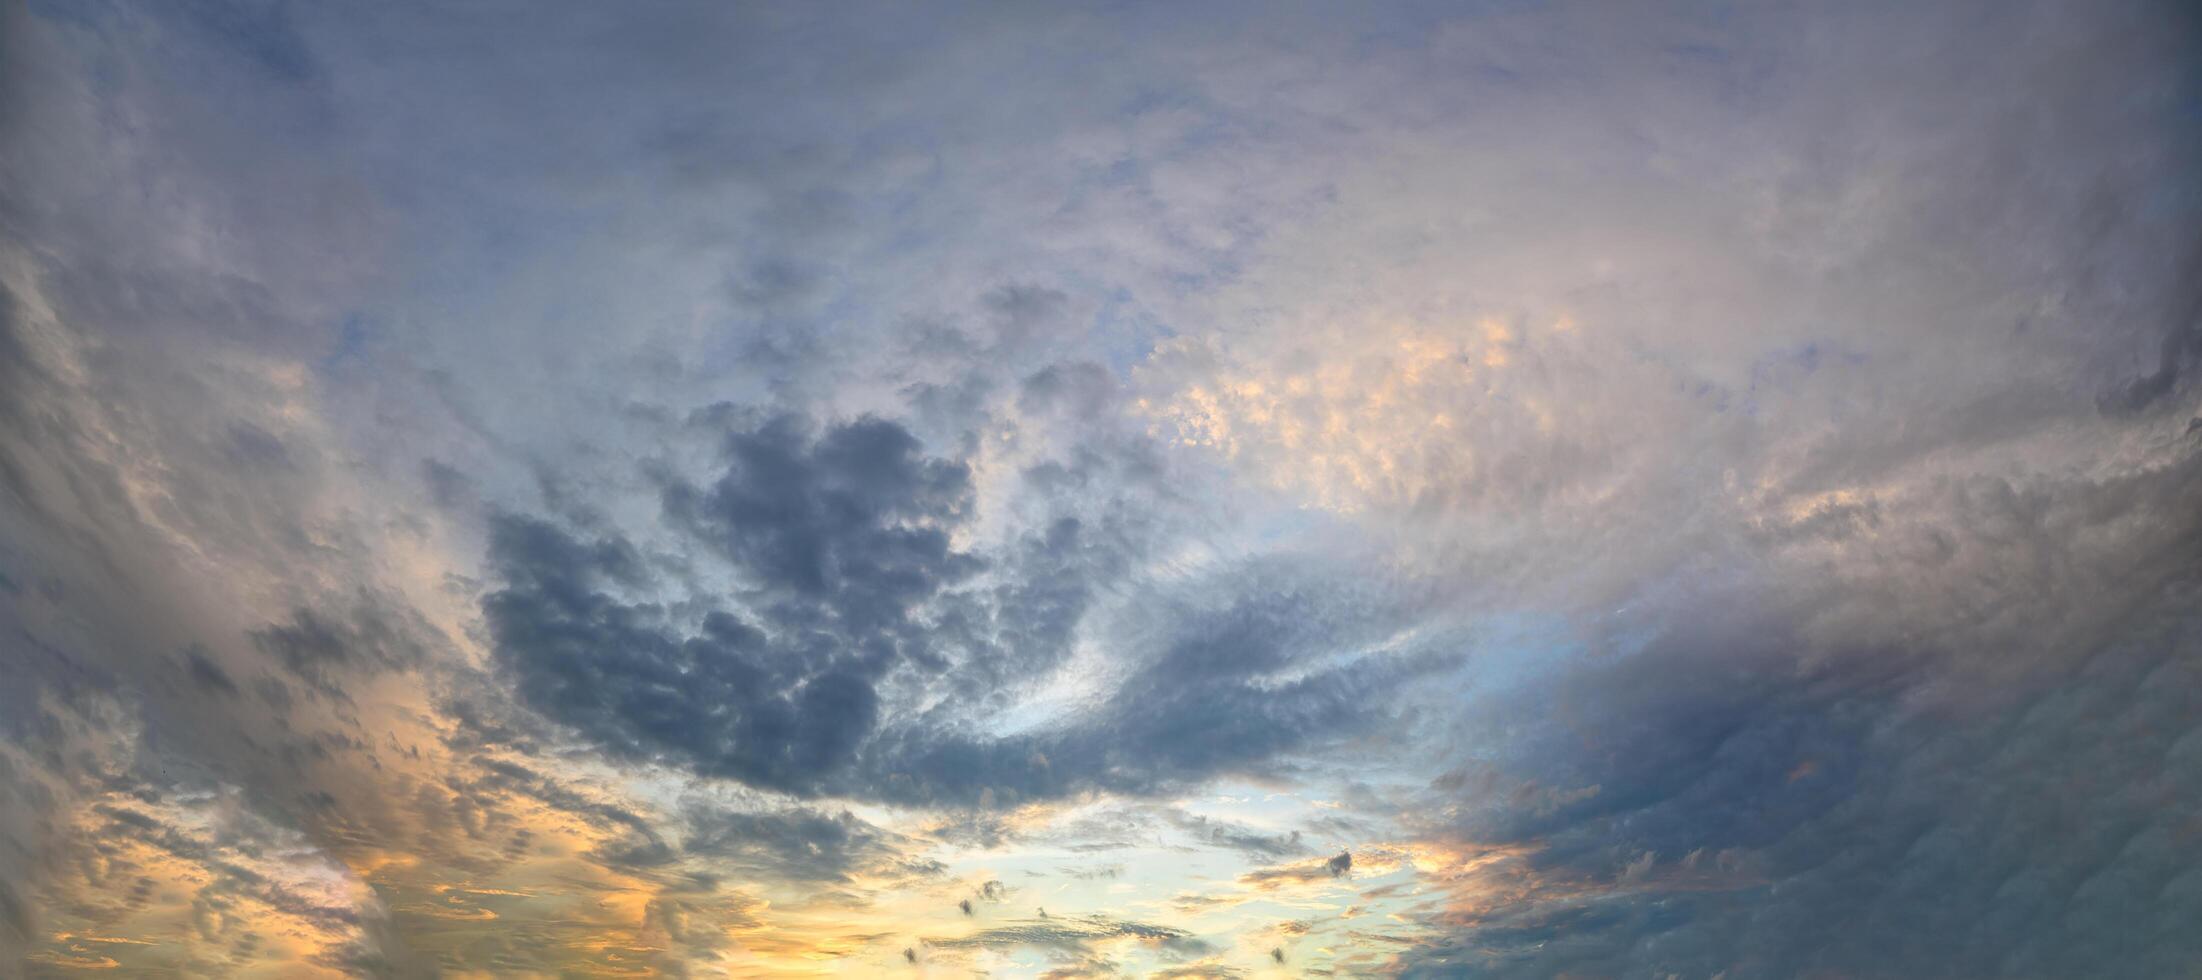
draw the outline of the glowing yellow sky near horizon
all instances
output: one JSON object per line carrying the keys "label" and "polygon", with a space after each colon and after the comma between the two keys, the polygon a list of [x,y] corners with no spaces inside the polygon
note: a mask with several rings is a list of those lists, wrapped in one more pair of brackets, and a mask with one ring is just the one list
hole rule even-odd
{"label": "glowing yellow sky near horizon", "polygon": [[[1332,873],[1316,841],[1299,857],[1264,858],[1223,850],[1154,819],[1165,812],[1280,828],[1330,810],[1325,801],[1250,786],[1125,810],[1126,801],[1096,797],[968,815],[866,808],[895,847],[842,879],[803,881],[749,873],[703,884],[693,875],[726,873],[711,857],[688,857],[666,866],[620,867],[605,858],[629,830],[590,816],[590,806],[618,807],[669,829],[676,825],[654,800],[682,792],[663,775],[622,774],[591,762],[552,773],[540,758],[496,757],[543,774],[543,782],[467,786],[486,761],[454,755],[420,727],[373,754],[378,763],[338,780],[363,802],[379,793],[403,801],[403,809],[331,808],[306,833],[266,824],[236,789],[159,799],[116,788],[90,795],[70,813],[66,843],[50,857],[63,871],[42,883],[52,929],[33,957],[43,970],[143,975],[184,969],[253,977],[342,976],[343,956],[371,935],[453,975],[657,976],[688,969],[737,976],[866,975],[893,969],[942,976],[983,969],[1028,975],[1063,968],[1224,966],[1282,976],[1318,963],[1378,963],[1385,943],[1366,939],[1372,922],[1403,929],[1393,916],[1487,886],[1471,872],[1516,852],[1472,858],[1418,844],[1373,843],[1355,848],[1351,873]],[[1095,821],[1124,821],[1134,846],[1093,853],[1078,843]],[[960,846],[943,836],[959,819],[991,818],[1007,836]],[[434,719],[420,704],[359,706],[402,731],[407,719]],[[1181,929],[1192,943],[1161,942],[1122,923]],[[934,862],[938,870],[911,874],[896,862]],[[473,817],[456,817],[462,795],[477,801]]]}
{"label": "glowing yellow sky near horizon", "polygon": [[[612,835],[570,814],[516,800],[510,823],[531,837],[526,852],[488,866],[462,867],[399,850],[363,849],[340,863],[297,839],[282,849],[239,840],[238,808],[215,801],[151,804],[115,792],[78,811],[84,862],[98,872],[49,882],[59,915],[36,959],[52,969],[153,972],[225,962],[240,976],[339,975],[336,958],[370,926],[401,939],[418,963],[439,963],[453,975],[517,975],[656,976],[678,965],[736,976],[856,975],[909,966],[905,949],[917,956],[920,975],[951,975],[985,967],[1036,972],[1098,955],[1123,965],[1277,967],[1271,951],[1288,951],[1294,966],[1368,954],[1351,935],[1398,912],[1468,888],[1463,870],[1481,865],[1417,845],[1375,844],[1356,853],[1352,874],[1333,875],[1320,855],[1270,865],[1189,853],[1193,845],[1156,840],[1160,850],[1109,854],[1111,874],[1092,880],[1021,873],[1091,858],[1048,845],[971,851],[914,841],[913,852],[948,859],[948,870],[922,881],[861,875],[824,890],[784,881],[729,881],[708,892],[685,886],[673,875],[621,873],[589,859]],[[1111,935],[1115,923],[1143,921],[1183,930],[1221,945],[1188,954],[1134,934]],[[988,937],[1051,924],[1075,938],[1076,958],[1066,946]],[[135,837],[113,833],[118,813],[177,829],[178,835]],[[999,900],[976,899],[969,914],[957,908],[987,880],[1010,881]],[[1091,807],[1069,807],[1052,815],[1068,821]],[[1026,832],[1045,833],[1053,820],[1028,821]],[[1208,884],[1188,870],[1217,868]],[[121,903],[100,904],[101,895],[128,895]]]}

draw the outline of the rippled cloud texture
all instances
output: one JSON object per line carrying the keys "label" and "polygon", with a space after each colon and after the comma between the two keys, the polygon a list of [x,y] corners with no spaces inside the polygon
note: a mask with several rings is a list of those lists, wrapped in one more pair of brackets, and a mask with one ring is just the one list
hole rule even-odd
{"label": "rippled cloud texture", "polygon": [[2202,965],[2202,19],[2176,2],[1117,5],[30,2],[0,8],[0,975],[250,976],[2159,977]]}

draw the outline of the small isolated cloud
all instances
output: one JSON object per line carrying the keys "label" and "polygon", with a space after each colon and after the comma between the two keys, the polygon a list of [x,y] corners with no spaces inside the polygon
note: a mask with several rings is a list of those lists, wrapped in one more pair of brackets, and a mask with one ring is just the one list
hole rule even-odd
{"label": "small isolated cloud", "polygon": [[1184,930],[1095,914],[1084,916],[1055,916],[1017,920],[964,936],[926,940],[929,946],[946,949],[980,949],[1009,950],[1033,948],[1078,955],[1091,955],[1098,946],[1114,941],[1132,941],[1180,956],[1199,956],[1211,950],[1208,944]]}
{"label": "small isolated cloud", "polygon": [[1349,874],[1354,865],[1350,852],[1342,851],[1331,857],[1257,869],[1243,874],[1238,879],[1240,883],[1261,891],[1269,891],[1301,884],[1318,883],[1340,878]]}

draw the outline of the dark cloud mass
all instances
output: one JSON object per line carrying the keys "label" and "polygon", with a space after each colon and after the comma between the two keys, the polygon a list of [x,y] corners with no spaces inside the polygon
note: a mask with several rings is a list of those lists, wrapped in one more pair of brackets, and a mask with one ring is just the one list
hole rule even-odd
{"label": "dark cloud mass", "polygon": [[632,551],[611,542],[584,544],[548,522],[502,516],[493,525],[492,563],[507,577],[507,587],[485,599],[484,610],[496,637],[500,657],[513,672],[523,699],[619,752],[649,757],[666,755],[704,771],[771,787],[805,789],[849,762],[857,743],[876,721],[877,705],[870,672],[852,665],[804,662],[754,626],[720,610],[708,615],[693,635],[682,636],[661,621],[665,611],[650,604],[624,604],[602,590],[634,570]]}
{"label": "dark cloud mass", "polygon": [[[882,727],[884,688],[939,677],[954,691],[996,691],[1008,679],[1054,665],[1091,601],[1124,562],[1087,555],[1082,525],[1065,519],[1023,540],[1009,557],[1010,581],[964,588],[987,564],[949,543],[967,519],[971,493],[966,465],[927,457],[903,426],[870,417],[810,434],[811,424],[784,414],[727,437],[725,473],[705,489],[672,479],[663,493],[664,525],[728,565],[736,580],[723,597],[703,596],[700,618],[668,604],[620,599],[658,584],[641,551],[616,533],[593,540],[540,519],[506,515],[492,520],[491,564],[506,584],[483,601],[498,655],[528,702],[619,753],[669,761],[764,788],[923,802],[1044,799],[1101,787],[1142,794],[1264,764],[1281,752],[1376,723],[1393,686],[1441,664],[1442,658],[1368,655],[1273,682],[1342,644],[1371,643],[1389,599],[1325,581],[1281,568],[1241,568],[1222,607],[1182,609],[1150,642],[1163,644],[1116,692],[1089,712],[1024,737],[991,737],[939,709]],[[1216,831],[1228,846],[1279,853],[1292,845]]]}
{"label": "dark cloud mass", "polygon": [[[1457,931],[1404,957],[1408,975],[1606,973],[1634,968],[1743,975],[2175,975],[2202,952],[2184,924],[2202,912],[2202,868],[2188,848],[2202,797],[2189,757],[2202,733],[2202,617],[2201,523],[2191,511],[2161,506],[2202,492],[2202,454],[2189,447],[2166,468],[2104,483],[2071,483],[2031,495],[2029,523],[2133,538],[2087,556],[2050,545],[2077,568],[2022,609],[1945,609],[1937,632],[1889,647],[1825,647],[1799,621],[1841,603],[1841,585],[1804,593],[1801,609],[1760,596],[1699,596],[1661,614],[1661,633],[1614,663],[1582,665],[1558,685],[1559,719],[1511,706],[1462,736],[1486,740],[1494,759],[1432,783],[1456,818],[1432,832],[1475,849],[1535,845],[1527,865],[1543,883],[1502,904],[1465,903],[1439,915]],[[1967,528],[1958,551],[1999,550],[1993,526]],[[2007,617],[2034,639],[2007,640]],[[1978,682],[1991,669],[2006,679],[1991,689]]]}
{"label": "dark cloud mass", "polygon": [[894,668],[938,669],[946,656],[919,617],[922,607],[982,567],[977,558],[951,549],[950,538],[971,504],[968,472],[962,465],[923,456],[914,438],[899,425],[872,417],[829,428],[814,438],[801,418],[784,414],[726,437],[726,472],[706,489],[674,481],[663,491],[665,520],[725,560],[738,578],[728,609],[713,608],[688,630],[657,604],[623,602],[612,593],[651,585],[641,554],[616,536],[588,543],[542,520],[504,515],[493,520],[491,563],[507,583],[483,605],[500,655],[528,702],[621,752],[672,759],[702,771],[767,787],[812,792],[846,768],[878,722],[880,679]]}

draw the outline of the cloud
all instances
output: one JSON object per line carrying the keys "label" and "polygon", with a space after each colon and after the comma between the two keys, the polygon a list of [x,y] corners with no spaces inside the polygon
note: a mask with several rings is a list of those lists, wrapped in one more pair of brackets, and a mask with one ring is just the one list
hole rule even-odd
{"label": "cloud", "polygon": [[870,417],[831,427],[813,440],[799,417],[781,415],[727,436],[728,471],[706,490],[675,482],[664,491],[667,517],[724,554],[770,602],[810,602],[822,607],[809,615],[828,615],[840,621],[848,638],[861,641],[892,630],[906,618],[909,607],[977,569],[974,560],[951,549],[948,534],[968,510],[971,490],[968,469],[959,463],[923,457],[918,441],[899,424]]}
{"label": "cloud", "polygon": [[601,844],[593,855],[608,865],[624,869],[649,869],[670,863],[676,854],[652,820],[615,802],[607,801],[577,790],[556,779],[547,777],[519,764],[493,758],[479,758],[473,761],[482,774],[465,788],[470,792],[511,792],[522,794],[595,825],[616,831],[617,836]]}
{"label": "cloud", "polygon": [[877,417],[825,428],[813,439],[807,422],[783,414],[728,436],[727,471],[707,491],[670,478],[663,508],[670,528],[728,561],[738,581],[725,606],[708,599],[693,627],[681,628],[678,605],[644,599],[656,585],[637,546],[613,533],[589,542],[544,520],[507,515],[494,520],[489,558],[505,585],[483,601],[499,656],[529,703],[619,753],[677,761],[704,773],[801,793],[832,791],[908,801],[1051,798],[1097,786],[1140,792],[1264,764],[1284,750],[1381,720],[1383,692],[1439,660],[1374,654],[1311,669],[1302,663],[1339,629],[1373,641],[1391,627],[1390,597],[1345,591],[1335,618],[1304,615],[1320,578],[1276,567],[1257,569],[1251,585],[1230,584],[1216,607],[1187,609],[1160,649],[1092,714],[1024,737],[975,738],[960,718],[927,716],[881,728],[883,686],[935,673],[950,691],[999,691],[1004,680],[1049,668],[1062,654],[1097,588],[1125,568],[1106,553],[1090,555],[1081,524],[1063,520],[1017,542],[999,564],[1024,580],[980,589],[962,585],[991,561],[951,548],[950,537],[965,521],[970,486],[965,465],[925,457],[905,428]]}
{"label": "cloud", "polygon": [[1264,834],[1255,829],[1204,816],[1171,811],[1172,822],[1204,844],[1237,850],[1252,856],[1271,859],[1295,855],[1306,850],[1299,831],[1277,834]]}
{"label": "cloud", "polygon": [[[0,770],[0,964],[201,973],[764,972],[1000,963],[1024,949],[1066,972],[1271,970],[1276,934],[1194,935],[1088,914],[1100,907],[1210,910],[1305,903],[1294,973],[2156,975],[2194,961],[2195,654],[2197,364],[2193,17],[2167,3],[1441,9],[1410,4],[958,12],[658,5],[512,18],[490,9],[195,2],[143,8],[0,4]],[[1048,918],[1005,921],[979,888],[1003,879],[1047,890]],[[1027,879],[1104,849],[1117,865]],[[1226,782],[1249,802],[1190,814]]]}
{"label": "cloud", "polygon": [[1113,940],[1130,939],[1182,955],[1200,955],[1208,951],[1208,945],[1184,930],[1095,914],[1087,916],[1053,916],[1021,920],[1008,924],[988,928],[966,936],[925,940],[928,946],[944,949],[978,948],[1011,950],[1023,947],[1032,947],[1077,954],[1088,954],[1098,945]]}
{"label": "cloud", "polygon": [[727,437],[728,471],[707,490],[674,481],[665,490],[666,519],[724,557],[740,577],[745,617],[720,609],[703,616],[693,635],[680,635],[652,603],[620,603],[604,589],[642,585],[645,572],[633,545],[613,536],[586,544],[548,522],[506,515],[495,518],[490,559],[506,585],[483,602],[501,657],[529,703],[621,752],[669,756],[705,772],[776,788],[810,791],[848,765],[877,722],[879,678],[907,662],[937,661],[929,636],[913,616],[915,609],[978,568],[978,560],[950,548],[949,537],[968,501],[968,477],[960,465],[925,458],[908,432],[891,422],[869,418],[830,428],[813,440],[795,417],[779,416]]}
{"label": "cloud", "polygon": [[1317,883],[1346,876],[1354,865],[1350,852],[1342,851],[1336,855],[1322,859],[1256,869],[1239,877],[1240,883],[1260,891],[1268,891],[1293,885]]}
{"label": "cloud", "polygon": [[[98,958],[137,970],[221,971],[256,962],[302,968],[320,960],[352,957],[372,950],[383,912],[368,888],[327,856],[236,805],[235,796],[148,801],[114,792],[65,817],[82,825],[88,835],[65,843],[76,893],[89,906],[70,909],[78,920],[101,921],[112,935],[94,939],[64,931],[33,958],[64,963]],[[190,932],[175,942],[140,941],[128,937],[145,921],[188,920]],[[262,947],[268,934],[282,935],[282,941]]]}
{"label": "cloud", "polygon": [[393,617],[407,616],[411,611],[392,612],[368,596],[362,595],[347,622],[330,620],[309,608],[294,609],[289,622],[269,625],[250,634],[254,645],[311,686],[332,696],[341,697],[343,676],[419,667],[429,657],[420,638],[430,627],[415,618],[412,623],[393,622]]}
{"label": "cloud", "polygon": [[745,869],[787,881],[847,881],[854,873],[877,874],[899,870],[922,872],[928,869],[903,861],[896,837],[845,812],[831,813],[797,809],[761,812],[742,812],[704,806],[688,810],[682,844],[682,853],[692,858],[707,858],[712,868]]}
{"label": "cloud", "polygon": [[191,682],[206,690],[230,696],[236,695],[239,689],[227,672],[209,658],[208,654],[203,648],[188,647],[179,654],[184,663],[186,672]]}
{"label": "cloud", "polygon": [[[1529,846],[1514,883],[1494,892],[1488,875],[1463,877],[1437,940],[1402,956],[1404,973],[1440,975],[1468,964],[1503,976],[1610,970],[1627,964],[1671,971],[1767,975],[1813,972],[2105,972],[2148,976],[2194,953],[2176,923],[2194,913],[2196,866],[2173,845],[2201,797],[2175,761],[2202,730],[2202,713],[2188,696],[2199,625],[2188,610],[2202,571],[2192,560],[2193,523],[2137,502],[2127,478],[2063,487],[2041,500],[2047,514],[2073,504],[2107,521],[2150,515],[2148,537],[2098,554],[2111,565],[2088,574],[2143,574],[2149,584],[2129,593],[2053,587],[2023,616],[2056,634],[2052,644],[2009,645],[1999,611],[1942,621],[1929,644],[1828,649],[1795,609],[1750,611],[1754,601],[1713,594],[1656,615],[1664,631],[1617,661],[1583,664],[1560,682],[1557,711],[1537,720],[1504,710],[1494,724],[1522,726],[1494,743],[1503,773],[1598,790],[1525,806],[1522,792],[1433,798],[1424,805],[1460,815],[1442,833],[1481,846]],[[2194,491],[2195,455],[2135,478],[2181,498]],[[2011,678],[1988,692],[1974,682],[1992,663]],[[1840,604],[1827,586],[1806,609]],[[1959,531],[1963,554],[1987,527]]]}

